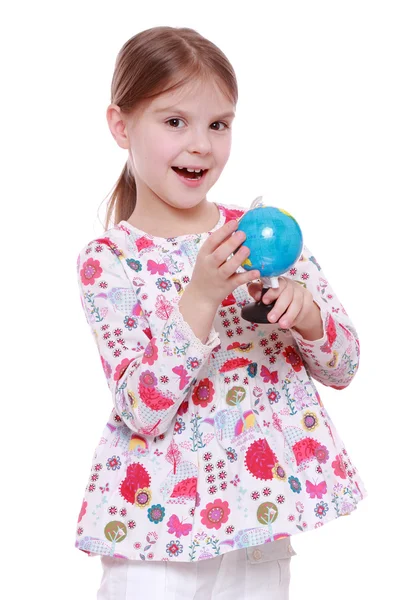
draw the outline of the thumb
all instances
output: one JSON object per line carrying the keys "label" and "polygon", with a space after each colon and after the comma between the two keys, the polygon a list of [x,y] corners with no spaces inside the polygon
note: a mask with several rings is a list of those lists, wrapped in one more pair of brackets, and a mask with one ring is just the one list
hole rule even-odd
{"label": "thumb", "polygon": [[262,282],[250,282],[248,285],[248,291],[250,295],[255,299],[253,300],[259,301],[261,297],[262,286]]}

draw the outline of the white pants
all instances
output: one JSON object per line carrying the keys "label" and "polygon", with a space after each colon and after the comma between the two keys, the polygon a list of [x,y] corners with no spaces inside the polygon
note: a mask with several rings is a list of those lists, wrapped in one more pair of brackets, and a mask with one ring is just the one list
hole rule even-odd
{"label": "white pants", "polygon": [[156,600],[289,600],[290,564],[291,556],[296,554],[289,541],[279,540],[282,544],[275,542],[249,548],[232,551],[216,557],[195,562],[180,562],[162,561],[152,562],[137,561],[101,556],[103,575],[100,587],[98,591],[97,600],[133,600],[153,597]]}

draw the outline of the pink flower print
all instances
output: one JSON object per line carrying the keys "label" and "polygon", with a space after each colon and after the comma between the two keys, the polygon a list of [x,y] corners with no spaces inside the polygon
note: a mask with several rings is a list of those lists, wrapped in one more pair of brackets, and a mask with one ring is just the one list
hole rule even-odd
{"label": "pink flower print", "polygon": [[128,358],[124,358],[121,363],[116,367],[114,375],[114,379],[115,381],[119,381],[122,377],[128,367],[130,363],[130,361]]}
{"label": "pink flower print", "polygon": [[219,529],[223,523],[227,522],[229,517],[230,511],[229,505],[227,501],[223,501],[220,499],[216,499],[215,501],[207,504],[205,509],[202,510],[200,514],[201,516],[201,521],[203,525],[210,529],[212,528]]}
{"label": "pink flower print", "polygon": [[103,271],[98,260],[90,258],[86,261],[85,261],[80,271],[80,275],[81,279],[83,285],[87,286],[88,285],[94,285],[96,279],[100,277]]}
{"label": "pink flower print", "polygon": [[144,372],[140,374],[140,382],[143,386],[148,387],[155,387],[157,384],[157,378],[152,371],[142,371]]}
{"label": "pink flower print", "polygon": [[319,463],[321,463],[325,464],[327,461],[329,457],[329,452],[325,445],[320,444],[315,450],[315,455]]}

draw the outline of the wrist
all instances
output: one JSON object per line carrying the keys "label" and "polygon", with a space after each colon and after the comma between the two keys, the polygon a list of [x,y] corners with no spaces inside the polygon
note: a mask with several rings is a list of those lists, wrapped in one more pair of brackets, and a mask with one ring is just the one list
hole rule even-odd
{"label": "wrist", "polygon": [[190,282],[186,287],[184,291],[187,300],[190,299],[196,307],[199,307],[200,309],[212,312],[216,312],[218,308],[219,304],[212,301],[210,298],[206,297]]}
{"label": "wrist", "polygon": [[322,323],[321,312],[319,306],[314,302],[310,313],[307,317],[307,319],[303,319],[300,323],[296,323],[292,328],[297,332],[305,339],[309,341],[314,341],[318,340],[322,338],[324,334],[323,321]]}

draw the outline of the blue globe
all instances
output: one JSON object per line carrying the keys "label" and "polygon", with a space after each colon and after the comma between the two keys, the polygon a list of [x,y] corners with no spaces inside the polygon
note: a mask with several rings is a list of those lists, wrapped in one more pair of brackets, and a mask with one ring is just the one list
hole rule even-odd
{"label": "blue globe", "polygon": [[255,269],[259,270],[261,277],[277,277],[290,269],[296,262],[301,254],[303,247],[303,239],[301,230],[295,219],[288,213],[281,209],[269,206],[261,205],[254,208],[250,208],[243,216],[239,222],[238,229],[245,232],[246,238],[243,244],[249,248],[250,254],[241,265],[247,271]]}

